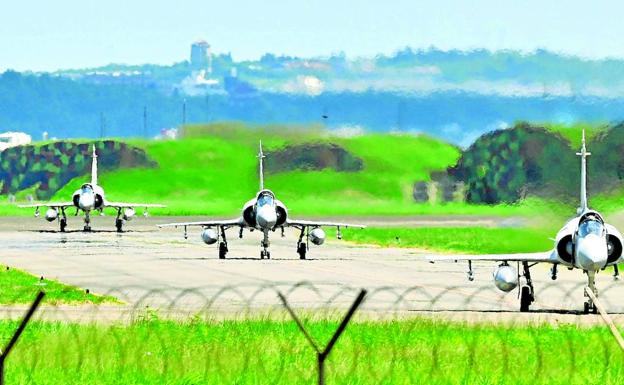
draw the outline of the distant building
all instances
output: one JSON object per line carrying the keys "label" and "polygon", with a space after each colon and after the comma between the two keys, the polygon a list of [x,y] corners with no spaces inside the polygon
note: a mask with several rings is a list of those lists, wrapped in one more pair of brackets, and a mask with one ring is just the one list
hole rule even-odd
{"label": "distant building", "polygon": [[177,139],[179,135],[179,130],[176,128],[163,128],[165,129],[161,129],[160,135],[156,136],[156,139]]}
{"label": "distant building", "polygon": [[191,45],[191,55],[190,59],[191,67],[195,70],[206,70],[208,74],[212,74],[212,55],[210,49],[210,45],[205,41],[201,40],[196,42]]}
{"label": "distant building", "polygon": [[21,132],[7,132],[3,133],[0,133],[0,152],[8,148],[23,145],[30,144],[32,140],[31,136],[25,133]]}

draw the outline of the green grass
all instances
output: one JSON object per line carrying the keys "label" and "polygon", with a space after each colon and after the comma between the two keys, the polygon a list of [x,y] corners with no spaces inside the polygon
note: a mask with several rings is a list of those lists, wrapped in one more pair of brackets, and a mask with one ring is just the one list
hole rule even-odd
{"label": "green grass", "polygon": [[[243,204],[255,195],[258,189],[258,141],[262,139],[265,149],[269,152],[289,144],[298,144],[306,142],[330,142],[338,144],[363,160],[364,169],[358,172],[314,171],[295,171],[266,175],[265,185],[276,193],[279,199],[287,205],[293,217],[309,215],[462,215],[533,216],[545,210],[572,213],[575,205],[532,198],[515,205],[479,205],[464,203],[415,203],[412,197],[414,181],[429,180],[431,171],[442,171],[455,164],[460,155],[459,149],[445,142],[423,135],[395,134],[368,134],[351,137],[335,137],[318,127],[269,126],[252,128],[236,123],[223,123],[204,126],[190,126],[191,137],[174,141],[127,140],[129,144],[145,149],[148,155],[160,165],[154,169],[125,169],[102,173],[99,178],[109,200],[168,204],[166,209],[151,209],[153,215],[182,215],[237,216]],[[587,128],[590,137],[603,128],[595,125],[581,124],[571,126],[548,124],[549,129],[561,133],[575,144],[583,127]],[[67,201],[89,176],[85,175],[74,179],[54,195],[52,201]],[[32,210],[20,209],[7,202],[6,197],[0,197],[0,215],[32,215]],[[604,198],[600,203],[616,210],[616,205]],[[22,203],[27,191],[16,194]]]}
{"label": "green grass", "polygon": [[54,304],[82,304],[86,303],[99,304],[105,302],[118,302],[113,297],[88,294],[83,289],[73,286],[64,284],[57,281],[34,276],[21,270],[1,266],[0,275],[0,304],[22,304],[31,303],[39,291],[45,291],[44,302]]}
{"label": "green grass", "polygon": [[[167,204],[167,208],[150,210],[154,215],[205,215],[236,216],[245,202],[254,196],[258,189],[258,161],[256,155],[260,138],[268,152],[288,144],[307,142],[330,142],[339,144],[364,161],[364,169],[358,172],[314,171],[296,171],[266,175],[265,184],[287,205],[293,216],[310,215],[447,215],[451,214],[512,216],[517,215],[532,215],[540,210],[533,207],[536,199],[517,205],[477,205],[462,203],[417,204],[411,199],[414,181],[429,180],[431,171],[441,171],[455,164],[460,155],[459,149],[442,141],[422,135],[394,134],[369,134],[347,138],[329,136],[327,132],[317,129],[271,127],[252,129],[244,126],[228,123],[193,128],[203,133],[196,137],[173,141],[128,140],[129,144],[143,148],[160,166],[155,169],[126,169],[102,173],[99,179],[110,201],[126,201]],[[89,176],[82,176],[71,181],[53,197],[53,201],[67,201]],[[31,215],[33,211],[20,209],[0,198],[0,215]],[[24,194],[18,194],[22,201]]]}
{"label": "green grass", "polygon": [[[443,169],[455,162],[460,152],[452,146],[427,137],[411,136],[376,135],[372,134],[348,139],[317,137],[315,141],[332,141],[343,145],[356,156],[363,158],[365,169],[359,172],[337,172],[332,170],[312,171],[295,171],[265,176],[265,186],[273,190],[292,211],[301,214],[366,214],[370,212],[397,213],[412,213],[433,210],[427,205],[415,205],[410,197],[415,180],[428,180],[430,171]],[[285,144],[281,136],[256,135],[236,140],[220,137],[163,142],[135,143],[145,148],[149,155],[159,163],[160,168],[155,170],[122,170],[102,175],[101,182],[109,193],[109,199],[122,200],[135,199],[137,195],[149,201],[163,201],[169,208],[157,212],[167,214],[237,215],[244,202],[252,198],[259,189],[257,152],[258,140],[262,138],[265,148],[269,151]],[[76,181],[56,194],[57,199],[70,194],[80,182]]]}
{"label": "green grass", "polygon": [[582,138],[582,130],[586,130],[586,140],[589,141],[598,134],[608,129],[608,124],[590,123],[581,122],[573,124],[565,124],[551,123],[537,124],[535,125],[544,127],[551,131],[561,134],[566,139],[569,141],[572,148],[576,149],[581,146]]}
{"label": "green grass", "polygon": [[500,228],[478,227],[436,227],[394,228],[344,229],[343,233],[344,239],[356,243],[377,245],[385,247],[409,247],[441,252],[479,254],[499,254],[541,252],[552,249],[554,242],[550,239],[556,235],[556,230],[548,230],[532,228]]}
{"label": "green grass", "polygon": [[[316,372],[315,354],[293,322],[267,320],[207,322],[201,321],[179,322],[156,320],[145,320],[126,325],[98,326],[91,324],[76,324],[32,322],[6,364],[7,383],[72,384],[315,384]],[[605,327],[579,328],[567,325],[515,326],[470,325],[421,319],[357,322],[350,324],[336,345],[327,362],[327,384],[543,384],[619,384],[623,375],[622,352]],[[337,327],[337,321],[306,321],[306,326],[323,346]],[[16,327],[16,322],[1,321],[0,335],[6,340]]]}

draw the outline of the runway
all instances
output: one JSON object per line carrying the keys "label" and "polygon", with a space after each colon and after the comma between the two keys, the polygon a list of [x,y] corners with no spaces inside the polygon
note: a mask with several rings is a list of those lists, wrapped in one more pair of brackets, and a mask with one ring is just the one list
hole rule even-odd
{"label": "runway", "polygon": [[[361,287],[370,291],[365,308],[375,313],[412,312],[445,313],[450,317],[478,318],[527,317],[518,313],[517,291],[505,294],[495,288],[491,277],[495,263],[474,263],[475,281],[467,281],[466,264],[440,262],[433,264],[427,260],[435,254],[423,250],[400,248],[384,248],[356,245],[344,240],[328,239],[323,246],[311,246],[307,260],[300,260],[296,252],[296,230],[287,228],[286,237],[281,238],[279,231],[271,234],[271,260],[261,260],[259,256],[261,234],[245,232],[243,239],[238,239],[238,228],[228,231],[229,252],[226,260],[218,260],[216,245],[208,246],[201,241],[199,228],[189,229],[189,239],[184,241],[182,229],[158,229],[155,224],[180,219],[158,217],[138,218],[127,224],[127,232],[120,234],[112,231],[114,217],[95,217],[93,223],[94,233],[77,232],[57,233],[57,223],[50,224],[39,218],[1,218],[0,223],[0,239],[3,246],[0,257],[0,263],[84,288],[96,293],[114,295],[133,307],[149,306],[188,309],[202,309],[209,303],[211,307],[234,311],[279,305],[276,290],[287,293],[294,306],[312,308],[343,308],[351,302]],[[558,281],[551,281],[548,266],[539,265],[531,268],[538,300],[532,306],[534,316],[562,319],[577,316],[583,305],[583,288],[587,278],[580,272],[560,269]],[[601,297],[612,313],[624,313],[624,304],[618,300],[624,296],[623,286],[604,271],[596,278]],[[70,218],[70,228],[80,225],[79,218]]]}

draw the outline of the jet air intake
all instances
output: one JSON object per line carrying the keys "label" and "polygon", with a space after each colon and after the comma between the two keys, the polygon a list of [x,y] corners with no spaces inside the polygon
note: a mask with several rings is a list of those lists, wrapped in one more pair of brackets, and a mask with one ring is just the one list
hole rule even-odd
{"label": "jet air intake", "polygon": [[556,246],[557,252],[560,258],[564,261],[571,264],[573,263],[574,247],[572,240],[572,235],[566,235],[558,242]]}
{"label": "jet air intake", "polygon": [[607,241],[608,259],[607,263],[610,264],[614,263],[622,256],[623,248],[622,243],[618,237],[610,233],[607,237]]}

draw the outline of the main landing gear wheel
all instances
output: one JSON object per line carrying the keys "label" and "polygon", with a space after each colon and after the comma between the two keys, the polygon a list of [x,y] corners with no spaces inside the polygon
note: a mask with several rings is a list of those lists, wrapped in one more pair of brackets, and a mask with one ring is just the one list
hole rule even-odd
{"label": "main landing gear wheel", "polygon": [[596,306],[589,303],[590,302],[585,302],[584,305],[584,314],[588,314],[592,313],[593,314],[597,314],[597,310]]}
{"label": "main landing gear wheel", "polygon": [[527,261],[523,261],[522,264],[523,268],[523,272],[522,274],[526,281],[526,284],[521,287],[520,296],[520,312],[529,312],[529,306],[535,301],[534,290],[530,273],[530,267]]}
{"label": "main landing gear wheel", "polygon": [[225,259],[226,255],[228,251],[227,244],[224,242],[220,242],[219,247],[219,259]]}
{"label": "main landing gear wheel", "polygon": [[533,300],[533,297],[529,286],[524,286],[521,288],[520,307],[520,311],[523,312],[527,312],[529,311],[529,307]]}
{"label": "main landing gear wheel", "polygon": [[123,220],[119,218],[117,219],[116,220],[116,229],[118,233],[121,233],[123,230]]}
{"label": "main landing gear wheel", "polygon": [[261,259],[270,259],[270,252],[266,250],[262,250],[260,255]]}
{"label": "main landing gear wheel", "polygon": [[61,218],[60,221],[60,232],[65,232],[65,230],[67,226],[67,220],[65,218]]}
{"label": "main landing gear wheel", "polygon": [[307,249],[306,244],[303,242],[299,242],[297,246],[297,253],[298,253],[301,260],[302,260],[306,259],[306,255]]}

